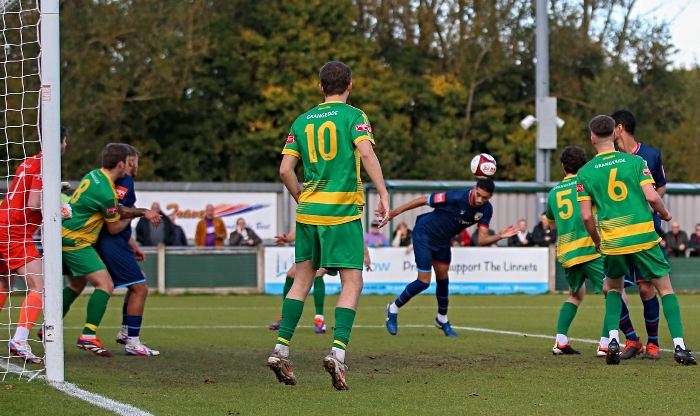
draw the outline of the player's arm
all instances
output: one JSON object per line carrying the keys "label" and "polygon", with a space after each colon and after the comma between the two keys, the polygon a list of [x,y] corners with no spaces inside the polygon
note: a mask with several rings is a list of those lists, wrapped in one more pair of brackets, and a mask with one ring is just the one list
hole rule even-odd
{"label": "player's arm", "polygon": [[545,214],[546,219],[549,224],[549,226],[552,231],[556,231],[557,229],[556,222],[554,218],[554,214],[552,209],[552,205],[551,201],[548,201],[547,208]]}
{"label": "player's arm", "polygon": [[299,159],[294,155],[288,154],[284,154],[280,167],[280,176],[285,186],[288,190],[293,198],[298,203],[299,198],[301,191],[295,171],[295,168]]}
{"label": "player's arm", "polygon": [[275,239],[274,244],[277,245],[281,245],[295,241],[296,229],[297,228],[293,228],[288,234],[284,234],[280,236],[275,236]]}
{"label": "player's arm", "polygon": [[129,245],[131,248],[137,261],[143,261],[147,258],[146,257],[144,252],[134,239],[132,236],[129,241]]}
{"label": "player's arm", "polygon": [[660,218],[666,221],[670,221],[672,217],[671,213],[667,210],[660,194],[657,193],[658,189],[654,189],[653,185],[649,183],[642,185],[642,189],[647,200],[647,201],[652,208],[659,213]]}
{"label": "player's arm", "polygon": [[404,212],[409,211],[416,208],[428,205],[428,197],[421,197],[413,200],[409,202],[394,209],[390,210],[388,219],[390,220],[394,218]]}
{"label": "player's arm", "polygon": [[161,219],[161,215],[157,212],[149,209],[141,208],[129,208],[119,204],[119,213],[122,220],[135,218],[144,217],[152,223],[156,228],[160,223]]}
{"label": "player's arm", "polygon": [[518,233],[518,228],[512,225],[504,228],[498,233],[494,235],[488,235],[489,228],[487,226],[483,226],[479,225],[479,232],[478,241],[480,246],[489,246],[501,240],[501,239],[508,238]]}
{"label": "player's arm", "polygon": [[367,244],[365,242],[364,245],[364,259],[363,263],[367,271],[372,271],[371,264],[371,259]]}
{"label": "player's arm", "polygon": [[591,237],[594,243],[597,251],[599,250],[600,242],[600,237],[597,230],[592,210],[592,203],[590,199],[582,200],[579,201],[581,216],[584,225],[587,231]]}
{"label": "player's arm", "polygon": [[27,203],[27,208],[33,211],[41,211],[42,207],[42,194],[41,190],[37,190],[31,189],[29,192]]}
{"label": "player's arm", "polygon": [[368,140],[361,140],[356,145],[361,157],[364,168],[372,181],[380,196],[380,200],[378,208],[376,212],[382,219],[379,226],[381,229],[389,220],[390,211],[389,208],[389,195],[385,185],[381,166],[375,153],[372,146],[372,142]]}

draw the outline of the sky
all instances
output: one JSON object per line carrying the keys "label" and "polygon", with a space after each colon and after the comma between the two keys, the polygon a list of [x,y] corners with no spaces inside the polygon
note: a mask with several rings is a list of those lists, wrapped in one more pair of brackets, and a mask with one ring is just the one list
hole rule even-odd
{"label": "sky", "polygon": [[649,17],[653,17],[670,22],[670,29],[673,43],[680,51],[672,57],[675,67],[689,67],[695,64],[700,64],[700,0],[637,0],[634,9],[637,15],[645,15]]}

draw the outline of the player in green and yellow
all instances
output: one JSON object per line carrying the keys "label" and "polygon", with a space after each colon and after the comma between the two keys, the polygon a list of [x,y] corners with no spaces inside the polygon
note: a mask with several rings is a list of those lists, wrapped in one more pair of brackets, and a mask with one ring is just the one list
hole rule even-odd
{"label": "player in green and yellow", "polygon": [[[304,302],[311,288],[317,268],[339,269],[342,288],[335,311],[335,330],[331,353],[325,357],[323,365],[331,375],[333,386],[339,390],[347,390],[345,354],[363,285],[362,276],[364,245],[361,220],[365,202],[360,176],[361,161],[380,195],[380,201],[377,213],[383,217],[381,225],[386,224],[389,212],[388,197],[380,165],[373,150],[374,142],[372,128],[366,115],[360,110],[345,104],[352,87],[351,69],[342,62],[327,62],[321,69],[319,87],[326,101],[298,117],[293,124],[282,152],[284,156],[280,168],[280,175],[285,185],[297,202],[295,261],[297,266],[296,278],[284,301],[277,343],[268,363],[280,382],[290,385],[296,384],[289,357],[289,345],[303,310]],[[303,192],[299,188],[295,167],[300,159],[304,168]]]}
{"label": "player in green and yellow", "polygon": [[[670,267],[658,245],[660,238],[656,232],[649,205],[658,212],[662,220],[668,221],[673,217],[653,187],[654,181],[645,162],[641,157],[616,151],[614,146],[615,122],[610,116],[601,115],[592,119],[589,125],[591,141],[599,154],[578,171],[577,197],[580,207],[582,220],[597,249],[604,255],[605,272],[609,280],[609,291],[606,297],[606,320],[610,340],[606,357],[606,364],[619,364],[620,358],[619,335],[623,280],[630,263],[636,264],[642,272],[642,277],[653,284],[660,295],[666,320],[675,346],[674,359],[684,365],[697,364],[684,343],[680,309],[669,278]],[[592,210],[593,205],[597,210],[597,226]]]}
{"label": "player in green and yellow", "polygon": [[569,328],[585,295],[586,290],[585,283],[586,278],[590,279],[597,294],[603,291],[604,270],[602,256],[596,251],[593,241],[587,232],[581,221],[579,205],[576,201],[577,172],[588,162],[585,152],[581,147],[567,146],[563,151],[560,159],[565,176],[564,180],[552,189],[549,194],[546,216],[551,228],[558,231],[557,256],[565,271],[566,280],[569,287],[569,297],[563,305],[560,311],[557,327],[556,341],[552,351],[554,355],[567,354],[581,354],[571,346],[567,336]]}
{"label": "player in green and yellow", "polygon": [[[106,310],[107,304],[113,290],[113,282],[104,264],[93,247],[104,224],[111,234],[117,234],[129,225],[131,218],[144,216],[147,210],[120,206],[114,184],[115,180],[124,177],[127,158],[130,154],[129,148],[124,144],[113,143],[107,145],[102,152],[102,169],[93,170],[83,178],[71,198],[72,218],[63,221],[62,234],[62,254],[65,272],[68,276],[69,284],[63,291],[63,312],[65,316],[73,302],[85,288],[87,282],[91,283],[95,289],[88,302],[86,324],[77,343],[78,347],[102,356],[112,356],[111,352],[105,349],[97,337],[96,332]],[[156,227],[160,221],[160,215],[149,215],[149,219]]]}

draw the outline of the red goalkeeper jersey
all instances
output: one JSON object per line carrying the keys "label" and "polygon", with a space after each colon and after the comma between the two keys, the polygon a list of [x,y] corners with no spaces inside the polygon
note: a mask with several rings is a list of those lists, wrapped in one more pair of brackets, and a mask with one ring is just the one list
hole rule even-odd
{"label": "red goalkeeper jersey", "polygon": [[42,212],[29,209],[28,204],[30,190],[41,191],[43,184],[41,174],[42,153],[40,153],[34,156],[29,157],[19,166],[15,172],[15,176],[6,196],[0,205],[0,224],[14,227],[26,227],[25,233],[31,236],[42,222]]}

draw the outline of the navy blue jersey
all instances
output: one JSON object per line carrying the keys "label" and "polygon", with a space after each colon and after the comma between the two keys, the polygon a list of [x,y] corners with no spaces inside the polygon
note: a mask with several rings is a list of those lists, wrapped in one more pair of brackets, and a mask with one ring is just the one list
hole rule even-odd
{"label": "navy blue jersey", "polygon": [[[124,177],[116,180],[115,185],[116,192],[119,199],[119,205],[129,208],[133,208],[136,203],[136,197],[134,187],[134,179],[127,174]],[[132,233],[131,226],[128,226],[118,234],[118,235],[128,241],[130,240]],[[100,237],[109,233],[105,227],[102,227]]]}
{"label": "navy blue jersey", "polygon": [[488,228],[493,214],[492,205],[488,202],[480,207],[473,206],[471,202],[471,190],[463,190],[461,191],[450,191],[432,194],[428,198],[428,206],[435,208],[432,212],[420,215],[417,219],[413,234],[415,239],[417,234],[423,234],[435,245],[449,244],[451,239],[468,227],[477,223],[482,227]]}
{"label": "navy blue jersey", "polygon": [[[645,161],[650,171],[655,182],[655,188],[658,188],[667,184],[660,152],[655,148],[638,142],[636,149],[631,153],[643,158]],[[657,212],[653,212],[653,219],[655,228],[657,232],[661,237],[665,237],[665,233],[661,227],[661,221]]]}
{"label": "navy blue jersey", "polygon": [[650,146],[638,142],[637,148],[631,153],[643,158],[646,162],[648,167],[655,182],[655,187],[657,188],[666,185],[666,179],[660,152],[656,149]]}

